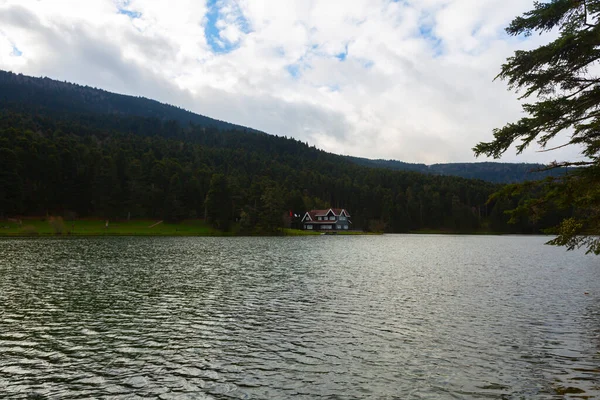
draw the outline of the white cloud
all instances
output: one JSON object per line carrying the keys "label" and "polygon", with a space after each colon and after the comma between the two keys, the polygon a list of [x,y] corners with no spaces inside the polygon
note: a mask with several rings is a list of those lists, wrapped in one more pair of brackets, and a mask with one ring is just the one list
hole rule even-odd
{"label": "white cloud", "polygon": [[[336,153],[428,163],[475,160],[471,148],[479,141],[491,139],[491,130],[520,117],[520,107],[515,94],[508,92],[504,82],[492,82],[502,63],[517,48],[534,47],[545,39],[536,36],[522,41],[507,37],[502,30],[512,19],[533,5],[521,0],[410,0],[399,2],[384,0],[211,0],[207,3],[195,0],[160,1],[156,0],[0,0],[0,68],[37,76],[41,75],[135,95],[141,95],[188,108],[195,112],[277,134],[291,136]],[[522,156],[507,154],[505,161],[550,161],[558,157],[577,158],[577,152],[536,153],[534,148]]]}

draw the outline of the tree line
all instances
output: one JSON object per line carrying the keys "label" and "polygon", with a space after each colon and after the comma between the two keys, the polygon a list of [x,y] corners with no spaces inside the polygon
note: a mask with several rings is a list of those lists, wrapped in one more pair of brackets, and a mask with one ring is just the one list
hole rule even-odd
{"label": "tree line", "polygon": [[488,202],[488,197],[502,186],[482,181],[360,166],[342,157],[325,152],[293,139],[236,129],[227,130],[144,117],[77,113],[60,114],[7,107],[0,113],[0,216],[24,216],[54,215],[118,219],[133,218],[156,218],[172,221],[194,218],[205,218],[218,229],[229,230],[234,226],[246,233],[272,233],[284,226],[298,226],[297,216],[313,208],[341,207],[350,210],[354,229],[402,232],[426,229],[456,231],[535,232],[556,222],[562,215],[548,214],[538,220],[523,220],[510,226],[505,211],[514,208],[521,199],[501,198]]}

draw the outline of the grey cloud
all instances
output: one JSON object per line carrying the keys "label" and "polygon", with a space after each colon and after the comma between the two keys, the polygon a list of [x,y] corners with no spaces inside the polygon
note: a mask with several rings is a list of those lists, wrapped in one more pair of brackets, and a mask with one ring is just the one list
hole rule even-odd
{"label": "grey cloud", "polygon": [[212,117],[261,130],[268,133],[283,136],[291,136],[299,140],[314,143],[313,136],[314,132],[323,132],[339,140],[346,140],[351,129],[343,114],[305,103],[292,103],[267,95],[247,96],[215,89],[205,88],[192,99],[189,106],[192,110]]}
{"label": "grey cloud", "polygon": [[[51,26],[43,25],[35,15],[21,7],[10,7],[1,13],[0,20],[22,28],[27,28],[29,34],[35,34],[37,42],[45,44],[47,52],[38,59],[38,65],[29,66],[29,73],[36,75],[43,74],[53,78],[101,88],[121,93],[146,96],[164,101],[168,100],[176,104],[178,98],[189,96],[189,93],[180,91],[163,77],[153,73],[132,61],[124,58],[120,45],[120,38],[113,37],[109,31],[99,32],[92,31],[83,23],[69,25],[56,23]],[[138,37],[135,44],[150,52],[154,51],[158,58],[175,53],[165,40]]]}
{"label": "grey cloud", "polygon": [[[244,95],[211,88],[201,88],[195,96],[186,90],[182,90],[173,83],[124,57],[119,41],[107,31],[99,32],[90,30],[83,24],[55,24],[51,27],[45,26],[30,12],[19,7],[11,7],[8,18],[14,25],[28,20],[27,28],[50,50],[31,73],[47,75],[57,79],[66,80],[127,94],[140,95],[177,105],[208,116],[247,126],[274,134],[292,136],[300,140],[313,142],[313,132],[322,132],[343,141],[351,130],[342,113],[330,111],[308,104],[286,102],[269,95]],[[147,54],[158,58],[174,56],[175,51],[167,40],[160,38],[155,39],[127,33],[124,39],[134,44]],[[17,14],[20,18],[13,19],[12,14]]]}
{"label": "grey cloud", "polygon": [[2,9],[0,13],[0,22],[4,25],[10,25],[19,27],[25,29],[35,29],[41,25],[39,18],[33,13],[27,9],[23,7],[19,6],[10,6]]}
{"label": "grey cloud", "polygon": [[[243,41],[239,52],[217,57],[210,54],[191,54],[204,47],[192,45],[204,40],[201,33],[198,38],[171,35],[168,29],[141,33],[123,23],[122,16],[104,16],[108,22],[101,29],[86,21],[89,16],[68,20],[39,18],[35,13],[19,5],[0,6],[0,24],[19,45],[18,34],[32,36],[31,46],[17,72],[46,76],[126,94],[139,95],[180,106],[205,115],[276,134],[290,136],[325,148],[329,151],[376,158],[391,158],[414,162],[475,161],[471,149],[477,142],[492,139],[491,130],[517,118],[520,111],[515,96],[507,94],[503,82],[491,84],[495,71],[491,71],[489,66],[497,63],[499,68],[503,54],[511,48],[499,39],[502,45],[476,57],[460,53],[435,56],[420,48],[415,38],[393,38],[385,20],[369,19],[360,32],[370,29],[361,39],[360,46],[351,43],[348,58],[343,62],[311,51],[303,60],[311,65],[297,81],[293,80],[277,67],[277,54],[284,58],[288,49],[272,54],[269,46],[284,46],[290,41],[290,48],[304,54],[314,38],[310,34],[288,37],[285,29],[270,31],[263,38],[258,31],[248,37],[260,36],[245,48]],[[572,153],[550,154],[531,151],[521,158],[507,153],[506,159],[511,161],[546,160],[562,156],[577,157]],[[338,86],[340,90],[336,95],[322,94],[318,88]],[[376,62],[372,68],[364,68],[365,58]],[[176,83],[191,82],[189,89],[181,89]],[[380,26],[387,34],[379,39]],[[204,79],[193,79],[195,74],[203,74]],[[339,31],[333,37],[343,37],[344,31]]]}
{"label": "grey cloud", "polygon": [[122,40],[130,44],[134,45],[139,52],[153,59],[161,59],[166,60],[175,58],[177,54],[177,49],[175,44],[165,38],[155,36],[151,37],[138,34],[133,31],[125,31],[124,36]]}

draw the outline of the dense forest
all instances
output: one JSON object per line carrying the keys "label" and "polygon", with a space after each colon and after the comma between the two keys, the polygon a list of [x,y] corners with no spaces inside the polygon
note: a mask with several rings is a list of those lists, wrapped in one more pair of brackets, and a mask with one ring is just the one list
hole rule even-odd
{"label": "dense forest", "polygon": [[[296,216],[312,208],[344,207],[352,213],[354,229],[400,232],[428,229],[456,231],[534,232],[556,223],[558,215],[535,221],[523,220],[517,225],[508,225],[504,211],[514,207],[518,199],[502,199],[488,203],[489,196],[500,188],[498,184],[461,178],[362,166],[344,157],[325,152],[293,139],[266,134],[231,125],[209,122],[171,119],[169,113],[149,116],[126,111],[141,108],[149,100],[128,97],[120,112],[105,112],[80,104],[88,97],[71,96],[58,90],[36,91],[36,102],[31,102],[2,90],[0,98],[0,216],[60,215],[67,218],[98,217],[114,219],[137,218],[157,218],[174,221],[192,218],[205,218],[215,227],[226,231],[234,225],[242,232],[255,233],[275,232],[281,227],[298,224]],[[54,100],[60,98],[60,113]],[[113,95],[100,92],[108,98]]]}
{"label": "dense forest", "polygon": [[193,113],[174,106],[160,103],[146,98],[130,96],[113,93],[98,89],[55,80],[48,78],[37,78],[0,70],[0,104],[3,108],[14,109],[29,112],[44,113],[55,117],[64,116],[68,117],[73,113],[85,113],[119,115],[130,115],[176,121],[183,124],[192,123],[199,125],[228,129],[246,129],[240,126]]}
{"label": "dense forest", "polygon": [[[162,121],[176,121],[183,126],[192,123],[197,126],[208,127],[230,130],[242,130],[259,133],[252,129],[217,120],[149,99],[112,93],[99,89],[53,80],[49,78],[36,78],[0,70],[0,104],[2,108],[25,113],[43,113],[50,116],[72,118],[74,114],[86,114],[145,117],[158,119]],[[557,176],[565,172],[557,169],[541,171],[545,166],[540,164],[487,162],[473,163],[449,163],[428,165],[417,163],[408,163],[394,160],[372,159],[348,156],[348,160],[359,165],[403,171],[411,171],[431,174],[457,176],[465,178],[484,180],[497,183],[510,183],[542,179],[549,176]]]}
{"label": "dense forest", "polygon": [[428,165],[417,163],[409,163],[393,160],[371,159],[347,156],[348,159],[360,165],[379,168],[384,168],[402,171],[412,171],[430,174],[443,175],[458,176],[471,179],[479,179],[497,183],[515,183],[530,180],[536,180],[563,175],[567,169],[547,169],[547,166],[543,164],[525,163],[511,163],[489,162],[467,163],[444,163]]}

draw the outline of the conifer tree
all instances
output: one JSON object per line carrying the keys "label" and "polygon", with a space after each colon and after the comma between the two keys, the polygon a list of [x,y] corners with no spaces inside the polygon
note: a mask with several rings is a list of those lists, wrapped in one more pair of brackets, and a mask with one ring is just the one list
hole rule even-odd
{"label": "conifer tree", "polygon": [[[535,2],[532,10],[514,19],[506,30],[511,36],[541,34],[557,30],[558,38],[533,50],[519,50],[503,64],[498,78],[506,80],[511,88],[522,93],[522,99],[529,98],[535,101],[522,105],[526,116],[495,131],[491,142],[477,144],[474,149],[476,155],[482,154],[498,158],[514,144],[519,154],[532,143],[537,142],[545,152],[569,146],[580,146],[582,157],[578,160],[554,161],[548,168],[571,168],[569,173],[539,182],[507,186],[498,196],[519,194],[523,200],[511,213],[513,221],[522,216],[528,216],[534,222],[544,218],[550,212],[569,210],[568,214],[552,232],[558,235],[550,244],[566,246],[570,250],[584,246],[588,252],[600,254],[600,239],[596,236],[600,231],[600,76],[598,69],[600,57],[600,0],[553,0],[546,2]],[[549,141],[565,134],[569,139],[555,147],[549,147]],[[532,195],[523,196],[524,191]]]}
{"label": "conifer tree", "polygon": [[231,195],[225,175],[221,174],[214,174],[211,179],[210,186],[207,196],[206,201],[207,219],[212,226],[223,231],[228,231],[231,223]]}

